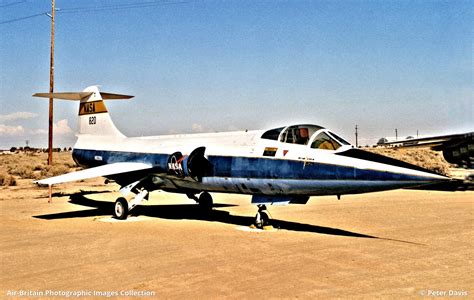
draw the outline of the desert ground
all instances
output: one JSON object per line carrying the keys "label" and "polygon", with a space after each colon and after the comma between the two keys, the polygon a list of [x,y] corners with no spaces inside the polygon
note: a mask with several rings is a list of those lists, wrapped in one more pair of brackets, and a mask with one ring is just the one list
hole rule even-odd
{"label": "desert ground", "polygon": [[184,196],[154,191],[148,202],[136,209],[135,214],[126,221],[116,221],[110,217],[118,187],[112,184],[106,185],[99,179],[55,186],[53,203],[48,203],[48,190],[34,185],[30,179],[18,179],[16,186],[0,187],[0,211],[1,215],[0,248],[1,269],[0,282],[0,298],[23,294],[46,296],[50,293],[84,292],[88,297],[102,295],[123,296],[129,291],[159,298],[321,298],[426,297],[457,295],[472,298],[474,294],[473,262],[474,236],[474,192],[449,192],[401,190],[369,194],[344,196],[339,201],[334,197],[313,197],[307,205],[269,207],[275,231],[251,231],[249,227],[256,212],[248,196],[214,194],[215,210],[208,216],[201,215],[193,202]]}

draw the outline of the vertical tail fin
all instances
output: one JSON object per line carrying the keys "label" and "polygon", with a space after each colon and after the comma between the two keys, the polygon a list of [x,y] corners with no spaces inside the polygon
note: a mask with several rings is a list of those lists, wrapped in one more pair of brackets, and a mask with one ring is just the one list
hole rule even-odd
{"label": "vertical tail fin", "polygon": [[100,93],[97,86],[91,86],[80,92],[52,93],[37,93],[32,96],[39,97],[80,101],[79,110],[79,116],[78,135],[90,135],[114,137],[125,137],[116,127],[112,121],[103,100],[106,99],[129,99],[134,96],[108,93]]}
{"label": "vertical tail fin", "polygon": [[91,86],[82,91],[90,94],[87,96],[80,99],[78,132],[80,134],[107,136],[125,137],[115,126],[108,112],[103,100],[108,95],[121,96],[119,95],[105,93],[102,96],[101,94],[96,86]]}

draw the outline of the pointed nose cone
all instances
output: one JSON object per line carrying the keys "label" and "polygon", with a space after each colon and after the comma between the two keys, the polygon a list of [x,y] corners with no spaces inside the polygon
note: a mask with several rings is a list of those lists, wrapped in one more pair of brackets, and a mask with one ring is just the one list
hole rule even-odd
{"label": "pointed nose cone", "polygon": [[336,154],[344,156],[358,159],[363,161],[362,165],[362,169],[369,169],[374,171],[374,179],[380,179],[392,182],[400,187],[412,187],[425,185],[429,185],[437,183],[451,181],[452,179],[443,175],[421,167],[385,156],[357,149],[349,149],[349,150]]}
{"label": "pointed nose cone", "polygon": [[[452,180],[451,178],[431,171],[426,169],[418,168],[420,169],[415,169],[408,167],[400,167],[394,166],[389,164],[390,167],[395,167],[400,170],[395,172],[402,174],[406,176],[409,176],[411,181],[418,182],[421,184],[431,184],[450,181]],[[416,167],[418,166],[413,166]]]}

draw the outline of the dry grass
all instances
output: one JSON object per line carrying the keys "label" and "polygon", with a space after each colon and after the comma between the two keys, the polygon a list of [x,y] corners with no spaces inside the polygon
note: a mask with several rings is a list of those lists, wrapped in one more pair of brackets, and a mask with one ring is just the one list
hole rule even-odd
{"label": "dry grass", "polygon": [[2,170],[0,170],[0,186],[15,186],[16,184],[16,178],[13,176]]}
{"label": "dry grass", "polygon": [[77,170],[78,169],[73,160],[70,152],[53,153],[53,165],[51,166],[47,165],[47,153],[13,153],[0,155],[0,179],[1,185],[12,185],[12,178],[33,179],[35,180],[58,175]]}
{"label": "dry grass", "polygon": [[365,150],[386,156],[413,164],[438,173],[444,175],[449,175],[451,166],[444,158],[441,152],[435,151],[429,149],[411,148],[365,148]]}

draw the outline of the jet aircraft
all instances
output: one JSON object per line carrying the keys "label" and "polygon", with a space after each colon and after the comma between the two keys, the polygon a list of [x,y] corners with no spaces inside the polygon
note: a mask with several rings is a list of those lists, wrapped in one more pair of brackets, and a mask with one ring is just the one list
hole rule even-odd
{"label": "jet aircraft", "polygon": [[434,136],[419,138],[408,138],[403,140],[392,142],[383,143],[384,146],[395,147],[409,147],[430,148],[436,151],[442,151],[444,159],[448,162],[465,168],[474,169],[474,131],[461,134],[454,134],[438,136]]}
{"label": "jet aircraft", "polygon": [[32,96],[79,101],[79,122],[77,140],[72,153],[73,159],[83,170],[40,180],[38,184],[51,186],[55,184],[102,176],[119,184],[122,196],[116,200],[113,215],[122,220],[155,189],[184,194],[195,200],[204,211],[212,210],[213,202],[210,192],[246,194],[252,196],[251,203],[258,205],[281,204],[306,204],[311,196],[354,194],[422,186],[450,179],[444,176],[404,162],[353,148],[347,141],[324,127],[310,124],[297,124],[266,130],[170,135],[143,137],[126,137],[114,125],[103,100],[129,99],[133,96],[100,92],[96,86],[91,86],[80,92],[56,93],[37,93]]}

